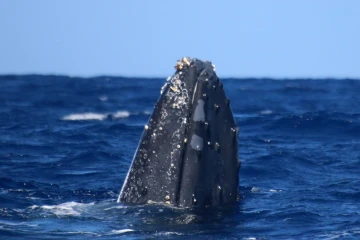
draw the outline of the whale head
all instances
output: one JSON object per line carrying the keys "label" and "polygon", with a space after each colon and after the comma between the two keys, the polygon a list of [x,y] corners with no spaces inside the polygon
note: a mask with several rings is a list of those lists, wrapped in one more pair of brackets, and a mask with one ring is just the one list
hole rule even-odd
{"label": "whale head", "polygon": [[188,207],[197,206],[215,206],[223,204],[230,204],[236,202],[238,198],[240,161],[238,155],[238,131],[229,102],[226,96],[221,82],[215,72],[215,66],[210,62],[187,58],[177,61],[175,74],[167,80],[162,88],[160,97],[148,122],[144,127],[144,131],[118,198],[118,202],[143,204],[154,202]]}

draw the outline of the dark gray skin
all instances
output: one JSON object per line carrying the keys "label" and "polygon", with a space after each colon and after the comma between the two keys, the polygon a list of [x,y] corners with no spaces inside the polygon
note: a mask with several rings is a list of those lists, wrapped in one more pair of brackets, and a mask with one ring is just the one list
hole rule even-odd
{"label": "dark gray skin", "polygon": [[187,207],[200,206],[216,206],[226,204],[231,204],[237,201],[239,197],[239,172],[240,162],[238,156],[238,142],[237,135],[238,131],[229,102],[211,63],[189,58],[184,58],[176,64],[177,71],[166,83],[162,89],[162,93],[146,126],[117,202],[142,204],[155,202]]}

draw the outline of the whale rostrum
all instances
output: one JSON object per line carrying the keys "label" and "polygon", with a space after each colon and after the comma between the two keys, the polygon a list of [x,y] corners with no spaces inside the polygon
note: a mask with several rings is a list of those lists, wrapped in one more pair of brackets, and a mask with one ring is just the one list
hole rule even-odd
{"label": "whale rostrum", "polygon": [[215,206],[234,203],[239,199],[239,173],[240,163],[238,155],[238,128],[234,119],[230,104],[223,89],[223,86],[215,72],[215,66],[210,62],[186,57],[176,63],[176,73],[167,80],[161,90],[161,94],[147,125],[146,125],[131,165],[118,198],[118,202],[143,204],[153,202],[189,207],[196,206]]}

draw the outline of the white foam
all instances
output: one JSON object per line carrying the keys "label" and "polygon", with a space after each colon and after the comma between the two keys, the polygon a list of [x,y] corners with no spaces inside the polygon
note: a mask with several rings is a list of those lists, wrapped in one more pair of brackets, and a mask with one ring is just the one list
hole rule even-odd
{"label": "white foam", "polygon": [[127,111],[119,111],[113,114],[114,119],[115,118],[126,118],[130,116],[130,113]]}
{"label": "white foam", "polygon": [[175,235],[180,236],[184,235],[183,233],[173,232],[158,232],[153,235],[162,236],[168,236]]}
{"label": "white foam", "polygon": [[263,109],[260,113],[260,114],[265,115],[269,115],[273,113],[273,111],[268,109],[264,110]]}
{"label": "white foam", "polygon": [[354,229],[350,229],[342,231],[335,231],[328,233],[318,235],[318,237],[324,238],[328,240],[337,239],[359,239],[357,238],[353,238],[360,235],[360,230],[357,228]]}
{"label": "white foam", "polygon": [[57,205],[48,205],[40,206],[34,205],[29,208],[34,209],[39,208],[50,212],[53,213],[58,216],[80,216],[81,214],[81,210],[91,205],[94,205],[94,203],[86,203],[88,204],[83,203],[71,202],[66,202],[68,203],[64,203]]}
{"label": "white foam", "polygon": [[282,190],[280,189],[278,190],[274,189],[270,189],[269,192],[274,192],[279,193],[277,192],[282,192]]}
{"label": "white foam", "polygon": [[130,112],[126,111],[118,111],[114,113],[95,113],[91,112],[85,113],[80,113],[70,114],[63,117],[62,120],[72,121],[76,121],[95,120],[100,121],[104,120],[110,116],[113,118],[117,119],[118,118],[126,118],[130,116],[131,115]]}
{"label": "white foam", "polygon": [[26,222],[17,222],[19,223],[4,221],[0,221],[1,226],[2,225],[13,226],[18,226],[22,225],[25,226],[36,227],[39,225],[37,224],[30,224]]}
{"label": "white foam", "polygon": [[0,194],[8,194],[8,190],[1,189],[0,192]]}
{"label": "white foam", "polygon": [[251,192],[254,192],[252,193],[257,192],[261,192],[261,189],[256,187],[252,187]]}
{"label": "white foam", "polygon": [[103,209],[106,211],[114,209],[119,209],[128,208],[125,206],[119,205],[121,206],[117,206]]}
{"label": "white foam", "polygon": [[99,100],[104,102],[108,100],[108,96],[107,96],[103,95],[105,96],[101,96],[100,95]]}
{"label": "white foam", "polygon": [[67,232],[65,233],[72,234],[85,235],[96,236],[100,236],[102,235],[95,232],[88,232],[84,231],[80,231],[78,232]]}
{"label": "white foam", "polygon": [[248,114],[234,113],[234,117],[238,119],[242,119],[249,118],[257,117],[259,115],[255,114]]}
{"label": "white foam", "polygon": [[136,231],[132,229],[123,229],[121,230],[113,230],[112,229],[111,234],[121,234]]}
{"label": "white foam", "polygon": [[78,114],[71,114],[63,117],[62,120],[78,121],[81,120],[101,120],[99,121],[106,119],[107,115],[108,114],[91,113],[82,113]]}
{"label": "white foam", "polygon": [[142,113],[146,115],[151,115],[152,112],[150,110],[146,110]]}

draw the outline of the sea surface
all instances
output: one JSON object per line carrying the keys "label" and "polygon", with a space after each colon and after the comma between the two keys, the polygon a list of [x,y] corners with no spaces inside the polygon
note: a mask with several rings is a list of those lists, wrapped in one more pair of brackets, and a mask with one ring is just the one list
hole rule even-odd
{"label": "sea surface", "polygon": [[360,239],[360,81],[348,79],[341,80],[327,79],[308,80],[236,79],[222,79],[224,87],[231,104],[237,124],[240,128],[239,147],[242,164],[240,171],[240,202],[232,206],[207,209],[182,209],[160,205],[132,206],[115,203],[144,127],[160,94],[160,89],[166,79],[153,79],[110,77],[80,78],[75,77],[30,75],[23,76],[3,75],[0,79],[0,239],[227,239]]}

